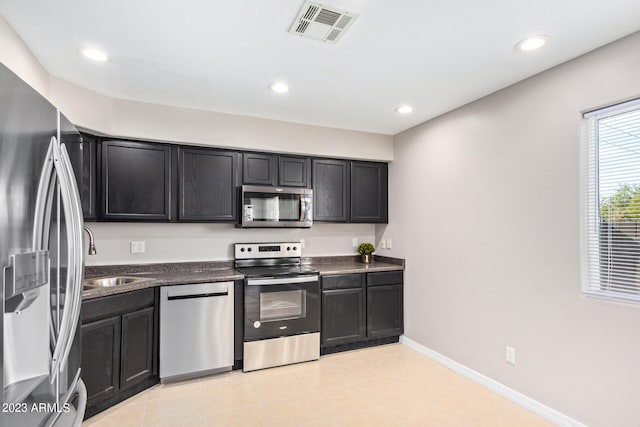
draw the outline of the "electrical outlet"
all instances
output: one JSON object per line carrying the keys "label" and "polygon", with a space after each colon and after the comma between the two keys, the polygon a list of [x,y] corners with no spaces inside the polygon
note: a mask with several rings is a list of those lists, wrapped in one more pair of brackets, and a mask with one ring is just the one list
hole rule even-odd
{"label": "electrical outlet", "polygon": [[387,238],[389,239],[386,239],[386,247],[387,249],[391,249],[392,247],[392,242],[391,238]]}
{"label": "electrical outlet", "polygon": [[359,247],[358,246],[358,238],[356,237],[355,236],[352,240],[352,246],[355,248]]}
{"label": "electrical outlet", "polygon": [[305,248],[306,246],[306,244],[305,239],[300,239],[301,248]]}
{"label": "electrical outlet", "polygon": [[513,347],[507,346],[506,345],[505,351],[506,361],[510,363],[515,365],[516,364],[515,357],[515,350]]}
{"label": "electrical outlet", "polygon": [[383,249],[386,249],[386,243],[385,239],[382,239],[381,242],[380,246],[382,250]]}
{"label": "electrical outlet", "polygon": [[130,244],[130,250],[132,254],[137,253],[145,253],[146,247],[146,246],[144,241],[131,241]]}

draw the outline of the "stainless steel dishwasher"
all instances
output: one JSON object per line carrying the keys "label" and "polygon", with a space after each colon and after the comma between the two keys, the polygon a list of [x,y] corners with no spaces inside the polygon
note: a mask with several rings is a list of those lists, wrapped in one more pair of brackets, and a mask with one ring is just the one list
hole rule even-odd
{"label": "stainless steel dishwasher", "polygon": [[234,282],[220,282],[169,286],[160,287],[160,378],[163,383],[219,372],[232,370],[234,355]]}

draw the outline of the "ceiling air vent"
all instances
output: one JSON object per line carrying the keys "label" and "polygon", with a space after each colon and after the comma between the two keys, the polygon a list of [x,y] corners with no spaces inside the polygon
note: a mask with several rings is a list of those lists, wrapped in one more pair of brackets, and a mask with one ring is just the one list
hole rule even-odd
{"label": "ceiling air vent", "polygon": [[289,32],[296,35],[336,44],[344,34],[358,17],[358,14],[353,13],[337,9],[333,7],[310,1],[306,1],[290,28]]}

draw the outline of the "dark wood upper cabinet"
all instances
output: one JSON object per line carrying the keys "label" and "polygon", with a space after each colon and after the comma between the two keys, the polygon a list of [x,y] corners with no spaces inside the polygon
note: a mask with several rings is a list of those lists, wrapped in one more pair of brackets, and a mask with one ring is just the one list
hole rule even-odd
{"label": "dark wood upper cabinet", "polygon": [[178,214],[180,220],[191,221],[211,221],[232,222],[237,221],[237,197],[239,181],[239,153],[214,149],[180,147],[178,151],[179,162],[178,171],[179,205]]}
{"label": "dark wood upper cabinet", "polygon": [[366,162],[361,162],[351,161],[351,198],[350,221],[360,223],[388,223],[388,167],[386,163]]}
{"label": "dark wood upper cabinet", "polygon": [[278,186],[299,187],[304,187],[308,188],[310,185],[310,158],[287,156],[278,156]]}
{"label": "dark wood upper cabinet", "polygon": [[78,183],[84,219],[86,221],[94,221],[98,219],[97,204],[98,197],[97,194],[98,186],[97,182],[98,178],[98,174],[97,170],[98,166],[98,145],[97,138],[91,135],[86,134],[82,134],[82,155],[83,159],[82,164],[82,180]]}
{"label": "dark wood upper cabinet", "polygon": [[243,161],[243,184],[248,185],[264,185],[275,186],[277,181],[277,156],[272,154],[252,153],[245,153],[242,155]]}
{"label": "dark wood upper cabinet", "polygon": [[312,164],[314,221],[339,222],[347,222],[349,218],[349,162],[344,160],[313,159]]}
{"label": "dark wood upper cabinet", "polygon": [[111,140],[82,133],[82,176],[78,179],[85,221],[170,221],[237,222],[239,217],[239,188],[242,184],[287,187],[313,188],[313,220],[318,222],[353,223],[388,223],[388,164],[379,162],[354,161],[252,152],[237,152],[223,149],[182,146],[160,143],[118,140]]}
{"label": "dark wood upper cabinet", "polygon": [[101,218],[109,220],[163,220],[167,221],[171,219],[171,200],[172,190],[171,167],[171,146],[164,144],[140,142],[118,141],[102,141],[101,177],[102,179]]}

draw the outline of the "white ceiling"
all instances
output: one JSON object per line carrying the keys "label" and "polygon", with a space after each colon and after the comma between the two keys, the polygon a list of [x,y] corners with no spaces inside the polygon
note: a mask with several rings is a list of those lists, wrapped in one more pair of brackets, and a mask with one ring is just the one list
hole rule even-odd
{"label": "white ceiling", "polygon": [[[50,74],[111,97],[386,134],[394,134],[640,29],[640,0],[493,0],[404,1],[363,0],[330,0],[329,4],[361,15],[336,46],[288,34],[288,30],[304,0],[106,0],[0,0],[0,11]],[[550,45],[535,53],[516,52],[513,47],[523,37],[542,33],[553,36]],[[78,53],[85,47],[100,47],[113,58],[105,64],[92,63]],[[290,84],[290,93],[281,96],[266,89],[276,79]],[[414,113],[405,117],[393,110],[404,103],[414,106]]]}

